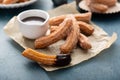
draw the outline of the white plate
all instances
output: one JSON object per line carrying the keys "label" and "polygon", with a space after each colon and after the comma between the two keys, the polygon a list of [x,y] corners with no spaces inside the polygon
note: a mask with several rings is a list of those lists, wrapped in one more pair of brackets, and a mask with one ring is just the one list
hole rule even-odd
{"label": "white plate", "polygon": [[5,9],[9,8],[7,9],[12,8],[17,8],[26,6],[32,4],[38,0],[31,0],[29,1],[24,2],[20,3],[10,4],[5,5],[7,4],[0,4],[0,8],[2,9],[3,8],[7,8]]}
{"label": "white plate", "polygon": [[[120,2],[117,2],[116,5],[110,8],[105,12],[103,13],[98,13],[101,14],[111,14],[120,12]],[[79,8],[81,8],[83,10],[88,11],[92,11],[90,9],[86,4],[85,0],[82,0],[79,4]],[[92,13],[97,13],[95,12],[94,12]]]}

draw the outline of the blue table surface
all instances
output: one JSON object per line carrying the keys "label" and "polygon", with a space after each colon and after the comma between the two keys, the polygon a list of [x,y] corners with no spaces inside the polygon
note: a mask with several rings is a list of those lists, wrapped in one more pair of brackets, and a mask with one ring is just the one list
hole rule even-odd
{"label": "blue table surface", "polygon": [[118,34],[118,38],[117,40],[110,48],[103,51],[100,54],[93,58],[80,64],[76,65],[76,66],[51,72],[48,72],[41,68],[38,64],[27,59],[21,55],[21,53],[24,49],[11,39],[4,33],[3,28],[6,24],[12,17],[16,15],[22,11],[29,9],[39,9],[46,10],[46,11],[51,9],[54,8],[53,5],[52,1],[48,0],[38,0],[36,3],[29,6],[23,8],[11,9],[0,9],[0,80],[120,80],[120,29],[120,13],[112,15],[106,16],[97,15],[93,15],[92,20],[94,23],[98,25],[102,28],[110,35],[112,35],[113,32],[116,32]]}

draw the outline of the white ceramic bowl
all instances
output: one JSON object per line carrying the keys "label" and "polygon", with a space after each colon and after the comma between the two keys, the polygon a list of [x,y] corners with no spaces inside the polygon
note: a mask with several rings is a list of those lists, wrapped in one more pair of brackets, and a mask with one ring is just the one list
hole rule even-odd
{"label": "white ceramic bowl", "polygon": [[[42,10],[32,9],[33,10],[29,10],[21,12],[17,17],[17,20],[20,31],[23,35],[25,37],[31,39],[35,39],[45,35],[48,29],[48,25],[49,15],[48,13]],[[33,17],[32,16],[44,18],[46,20],[41,24],[42,23],[38,24],[34,24],[36,23],[29,24],[22,21],[24,19],[29,17]]]}

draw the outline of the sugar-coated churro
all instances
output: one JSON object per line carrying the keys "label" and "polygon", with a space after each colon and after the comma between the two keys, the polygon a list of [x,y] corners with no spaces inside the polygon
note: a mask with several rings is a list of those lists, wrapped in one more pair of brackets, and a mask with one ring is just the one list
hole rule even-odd
{"label": "sugar-coated churro", "polygon": [[88,39],[84,34],[80,33],[78,37],[78,41],[81,48],[87,50],[91,48],[92,46],[89,41]]}
{"label": "sugar-coated churro", "polygon": [[79,29],[79,24],[78,26],[76,19],[72,16],[74,15],[70,15],[71,18],[73,23],[72,28],[72,29],[65,42],[60,48],[61,52],[64,53],[70,53],[74,48],[77,44],[78,40],[78,35],[80,30]]}
{"label": "sugar-coated churro", "polygon": [[40,38],[36,39],[35,42],[35,48],[44,48],[58,41],[66,36],[66,34],[67,30],[71,27],[72,21],[70,18],[67,18],[63,21],[64,22],[59,25],[59,29],[56,31],[47,36]]}
{"label": "sugar-coated churro", "polygon": [[[89,23],[91,19],[91,14],[92,16],[91,12],[88,12],[88,13],[74,14],[74,18],[75,17],[77,21],[83,21]],[[49,25],[52,26],[57,26],[61,23],[62,23],[65,18],[67,15],[59,15],[61,16],[54,17],[49,20]]]}

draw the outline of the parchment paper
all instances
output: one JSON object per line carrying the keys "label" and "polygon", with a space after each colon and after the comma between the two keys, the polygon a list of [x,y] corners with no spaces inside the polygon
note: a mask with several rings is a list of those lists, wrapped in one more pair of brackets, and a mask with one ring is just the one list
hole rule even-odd
{"label": "parchment paper", "polygon": [[[113,42],[115,42],[117,38],[117,34],[115,33],[113,33],[113,35],[111,37],[109,36],[108,35],[104,30],[97,26],[92,23],[91,23],[95,28],[95,30],[92,36],[89,37],[89,39],[92,44],[92,49],[91,49],[87,51],[83,50],[80,48],[79,47],[74,49],[74,51],[72,53],[72,60],[70,64],[70,65],[62,67],[57,67],[49,66],[39,65],[42,67],[47,71],[53,71],[59,69],[68,67],[73,66],[82,62],[96,56],[98,54],[103,50],[110,47],[111,46]],[[24,38],[19,30],[19,29],[16,22],[16,17],[13,17],[4,28],[5,33],[11,38],[18,43],[21,47],[26,48],[33,48],[34,50],[34,43],[33,45],[34,40],[30,40],[26,38]],[[69,4],[63,5],[53,10],[47,12],[49,13],[51,17],[63,14],[76,13],[78,13],[75,7],[75,3],[74,2]],[[65,42],[62,40],[52,45],[45,49],[39,49],[38,51],[48,54],[56,54],[60,53],[59,46]]]}

